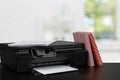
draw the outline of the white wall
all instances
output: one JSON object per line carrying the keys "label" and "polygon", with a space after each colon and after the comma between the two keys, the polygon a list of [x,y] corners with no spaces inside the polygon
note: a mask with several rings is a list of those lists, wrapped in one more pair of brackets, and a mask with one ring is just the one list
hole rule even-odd
{"label": "white wall", "polygon": [[35,40],[37,39],[37,35],[35,34],[37,34],[36,27],[37,29],[36,25],[36,21],[37,15],[36,17],[37,12],[36,7],[38,7],[34,5],[37,5],[33,2],[35,1],[25,0],[0,0],[0,42],[18,41],[27,40]]}
{"label": "white wall", "polygon": [[72,7],[71,12],[72,12],[68,17],[74,20],[74,25],[78,27],[75,28],[78,29],[82,23],[83,15],[83,7],[81,7],[83,0],[0,0],[0,42],[21,41],[27,41],[44,40],[43,30],[44,26],[45,23],[46,25],[46,22],[51,20],[51,16],[57,15],[58,17],[60,11],[61,5],[65,5],[67,4],[71,9]]}

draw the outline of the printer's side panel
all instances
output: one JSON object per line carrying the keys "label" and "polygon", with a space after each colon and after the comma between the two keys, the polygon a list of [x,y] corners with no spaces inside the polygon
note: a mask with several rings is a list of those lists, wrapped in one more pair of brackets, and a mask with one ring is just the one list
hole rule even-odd
{"label": "printer's side panel", "polygon": [[16,72],[27,72],[31,71],[31,60],[32,60],[31,56],[24,55],[24,52],[22,52],[22,54],[18,52],[15,48],[11,47],[7,47],[9,48],[5,48],[2,50],[0,50],[1,56],[1,64],[8,69]]}
{"label": "printer's side panel", "polygon": [[69,55],[70,61],[71,66],[78,68],[82,66],[87,66],[88,62],[88,52],[86,50],[83,50],[79,51],[75,51],[73,54]]}
{"label": "printer's side panel", "polygon": [[1,56],[1,64],[7,68],[10,69],[15,69],[16,67],[16,62],[17,64],[16,59],[16,57],[14,53],[16,52],[11,48],[4,48],[4,50],[0,50]]}

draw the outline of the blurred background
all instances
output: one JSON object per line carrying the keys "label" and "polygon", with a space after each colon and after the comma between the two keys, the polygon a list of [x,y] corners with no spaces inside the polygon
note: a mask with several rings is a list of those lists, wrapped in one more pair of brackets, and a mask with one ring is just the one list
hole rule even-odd
{"label": "blurred background", "polygon": [[114,62],[120,61],[119,57],[120,47],[119,48],[120,42],[120,14],[120,8],[119,10],[120,4],[120,0],[0,0],[0,43],[7,42],[31,41],[45,41],[62,40],[73,41],[73,37],[72,33],[78,31],[86,31],[93,32],[97,44],[100,52],[105,62],[109,61]]}

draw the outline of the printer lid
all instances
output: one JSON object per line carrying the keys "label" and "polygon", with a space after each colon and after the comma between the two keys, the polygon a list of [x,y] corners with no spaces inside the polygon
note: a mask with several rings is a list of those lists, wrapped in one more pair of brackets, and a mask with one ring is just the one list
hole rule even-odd
{"label": "printer lid", "polygon": [[73,49],[76,48],[80,48],[84,49],[85,47],[84,43],[79,43],[67,41],[56,41],[52,43],[48,46],[55,48],[53,49],[64,49],[62,48],[66,49],[73,48]]}
{"label": "printer lid", "polygon": [[52,41],[22,41],[20,42],[16,42],[8,44],[9,47],[23,47],[36,46],[47,46],[51,44],[52,43],[54,42]]}
{"label": "printer lid", "polygon": [[74,48],[72,49],[76,48],[80,48],[84,49],[85,47],[83,43],[78,43],[70,41],[56,41],[48,42],[44,41],[34,42],[27,41],[24,41],[20,42],[16,42],[8,44],[8,47],[23,48],[29,48],[33,47],[36,48],[34,47],[39,48],[54,48],[55,50],[60,49],[65,49]]}
{"label": "printer lid", "polygon": [[52,43],[51,42],[50,46],[54,46],[65,45],[75,45],[76,43],[75,42],[65,41],[56,41]]}

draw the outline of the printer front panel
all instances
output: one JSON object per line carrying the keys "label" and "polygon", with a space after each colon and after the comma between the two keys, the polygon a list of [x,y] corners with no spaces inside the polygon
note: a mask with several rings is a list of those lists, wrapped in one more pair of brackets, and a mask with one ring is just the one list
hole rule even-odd
{"label": "printer front panel", "polygon": [[[66,49],[55,50],[54,48],[50,49],[52,48],[48,48],[42,49],[44,48],[40,48],[36,47],[38,48],[30,48],[28,51],[29,55],[25,54],[24,55],[28,55],[23,57],[23,54],[22,57],[20,54],[18,60],[17,59],[19,70],[20,71],[21,71],[25,72],[26,71],[24,70],[29,71],[33,68],[36,67],[46,66],[53,65],[57,65],[61,64],[70,65],[73,67],[80,68],[78,67],[87,65],[88,61],[87,63],[88,59],[88,54],[86,50],[81,48],[72,49],[68,49],[64,50]],[[24,52],[27,53],[27,51]]]}
{"label": "printer front panel", "polygon": [[16,47],[12,46],[13,47],[7,47],[3,49],[5,50],[1,50],[3,54],[2,53],[1,60],[2,58],[1,63],[6,67],[14,71],[19,72],[28,72],[32,70],[32,68],[36,67],[52,65],[56,65],[61,64],[70,65],[74,67],[79,67],[85,65],[86,65],[88,57],[88,53],[87,52],[84,48],[84,44],[80,44],[78,45],[74,44],[70,45],[71,44],[64,46],[63,44],[61,45],[57,45],[57,48],[54,44],[54,46],[50,45],[52,46],[31,46],[25,47],[27,46],[23,47],[24,46],[20,47]]}
{"label": "printer front panel", "polygon": [[45,49],[41,48],[34,48],[33,50],[32,48],[32,53],[35,54],[34,59],[32,61],[32,65],[33,67],[44,66],[52,65],[63,64],[67,64],[68,60],[67,62],[68,58],[63,55],[61,56],[59,56],[59,53],[55,52],[56,51],[52,48],[43,48]]}

